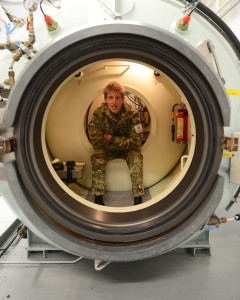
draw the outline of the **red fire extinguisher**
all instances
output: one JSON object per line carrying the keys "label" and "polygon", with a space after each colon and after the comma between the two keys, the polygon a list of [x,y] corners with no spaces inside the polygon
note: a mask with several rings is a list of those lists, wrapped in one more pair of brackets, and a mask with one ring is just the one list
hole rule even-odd
{"label": "red fire extinguisher", "polygon": [[183,104],[175,104],[173,107],[172,112],[173,110],[172,127],[172,139],[174,142],[175,136],[175,124],[174,111],[176,106],[178,106],[178,110],[176,116],[176,142],[179,143],[187,143],[188,139],[188,112],[185,105]]}

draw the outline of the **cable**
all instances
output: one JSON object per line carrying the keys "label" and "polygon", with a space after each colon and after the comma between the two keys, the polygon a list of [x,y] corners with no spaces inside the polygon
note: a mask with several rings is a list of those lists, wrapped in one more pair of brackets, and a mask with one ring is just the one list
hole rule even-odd
{"label": "cable", "polygon": [[13,26],[13,28],[11,28],[11,23],[6,24],[5,22],[6,33],[7,35],[11,35],[13,32],[17,27],[18,26]]}
{"label": "cable", "polygon": [[[126,91],[126,95],[130,102],[131,102],[135,105],[140,106],[142,108],[145,106],[143,104],[136,101],[135,100],[128,91],[127,93]],[[139,100],[141,101],[140,98]]]}
{"label": "cable", "polygon": [[40,3],[40,9],[41,11],[44,16],[45,18],[46,16],[47,15],[43,12],[42,5],[43,0],[41,0]]}
{"label": "cable", "polygon": [[[60,8],[61,7],[60,3],[58,6],[55,6],[51,0],[45,0],[47,1],[55,8]],[[40,3],[40,7],[41,11],[44,16],[45,18],[46,16],[46,15],[43,11],[42,4],[44,0],[41,0]]]}
{"label": "cable", "polygon": [[50,0],[46,0],[55,8],[60,8],[61,6],[60,2],[59,0],[59,5],[57,6],[55,6],[53,2]]}

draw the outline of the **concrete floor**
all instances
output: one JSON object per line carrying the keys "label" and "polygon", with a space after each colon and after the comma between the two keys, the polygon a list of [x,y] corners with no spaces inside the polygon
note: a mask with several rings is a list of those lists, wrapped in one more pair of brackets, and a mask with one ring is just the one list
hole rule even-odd
{"label": "concrete floor", "polygon": [[[152,300],[160,299],[165,300],[193,300],[240,300],[240,264],[239,260],[240,236],[239,232],[240,222],[235,221],[224,224],[210,232],[211,256],[205,251],[197,251],[196,256],[192,256],[186,249],[178,249],[160,256],[143,261],[124,263],[112,263],[101,271],[96,271],[92,260],[84,259],[73,265],[0,265],[0,300],[10,299],[15,300],[41,300],[45,299],[54,300],[74,300],[78,299],[105,300],[141,299]],[[27,260],[26,240],[21,240],[17,246],[9,250],[7,254],[1,257],[1,261]],[[59,252],[48,252],[47,260],[73,260],[77,258],[70,254],[59,251]],[[228,213],[221,216],[233,216],[240,211],[239,203]],[[41,253],[31,253],[29,260],[44,260]]]}

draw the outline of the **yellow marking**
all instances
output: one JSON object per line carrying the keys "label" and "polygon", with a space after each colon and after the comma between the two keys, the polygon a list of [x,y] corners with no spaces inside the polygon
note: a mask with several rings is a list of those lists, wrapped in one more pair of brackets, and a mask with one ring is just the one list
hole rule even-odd
{"label": "yellow marking", "polygon": [[234,156],[232,152],[223,152],[223,157],[233,157]]}
{"label": "yellow marking", "polygon": [[234,89],[226,89],[227,94],[233,96],[240,96],[240,90]]}

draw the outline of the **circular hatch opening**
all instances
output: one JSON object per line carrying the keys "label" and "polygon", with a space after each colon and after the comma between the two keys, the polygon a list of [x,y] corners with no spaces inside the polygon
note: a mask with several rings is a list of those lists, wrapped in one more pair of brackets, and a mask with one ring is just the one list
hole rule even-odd
{"label": "circular hatch opening", "polygon": [[[109,211],[124,212],[141,209],[159,201],[172,192],[184,177],[191,163],[196,142],[195,123],[189,103],[180,88],[167,76],[163,73],[156,72],[153,68],[139,63],[130,61],[109,60],[94,63],[79,70],[70,75],[61,85],[53,95],[47,107],[42,128],[42,140],[45,159],[51,173],[60,186],[72,197],[77,201],[95,208]],[[126,163],[123,159],[116,159],[108,163],[106,181],[107,190],[104,196],[104,207],[93,204],[94,196],[91,192],[91,156],[93,148],[89,140],[86,128],[91,119],[94,110],[104,102],[103,95],[103,90],[109,81],[117,81],[123,82],[126,92],[125,101],[139,112],[144,131],[142,146],[142,152],[144,159],[144,181],[145,193],[143,199],[143,205],[133,207],[133,197],[130,176]],[[187,133],[184,139],[179,139],[178,129],[181,125],[177,117],[178,113],[184,106],[189,117],[185,122]],[[76,163],[71,177],[67,176],[67,161],[73,161]],[[60,161],[62,166],[61,170],[58,170]]]}
{"label": "circular hatch opening", "polygon": [[[18,146],[16,156],[19,174],[29,203],[34,213],[41,217],[49,230],[58,233],[63,241],[58,244],[63,248],[71,241],[72,252],[81,253],[89,257],[88,252],[92,245],[97,246],[97,254],[92,253],[91,258],[107,251],[113,253],[111,258],[118,256],[123,260],[121,247],[133,246],[128,252],[144,247],[143,257],[152,256],[152,241],[156,242],[157,253],[173,247],[178,244],[193,233],[192,226],[184,225],[190,217],[201,214],[201,207],[206,204],[206,198],[216,178],[221,159],[222,119],[217,97],[214,92],[217,84],[212,73],[212,81],[205,77],[198,63],[199,56],[185,44],[166,33],[143,27],[141,36],[137,25],[126,26],[116,24],[117,32],[108,31],[109,27],[99,28],[99,34],[89,28],[85,30],[89,38],[82,39],[81,31],[65,37],[64,47],[59,40],[42,54],[44,59],[39,55],[28,69],[32,74],[25,86],[18,108],[16,124],[14,128]],[[63,160],[74,160],[82,162],[80,156],[73,156],[80,150],[89,151],[88,160],[90,156],[91,148],[85,129],[88,109],[97,97],[101,96],[103,87],[113,78],[101,76],[94,80],[79,81],[84,73],[90,73],[92,67],[97,74],[97,68],[102,64],[114,64],[119,63],[132,64],[147,70],[151,74],[143,79],[149,81],[157,90],[161,85],[162,89],[159,93],[147,88],[147,84],[134,78],[130,80],[124,79],[122,83],[130,93],[142,99],[150,114],[151,124],[148,138],[142,149],[145,159],[145,166],[150,168],[144,171],[144,177],[150,181],[144,184],[151,192],[151,199],[136,207],[132,205],[117,207],[109,206],[101,207],[79,195],[59,179],[51,164],[52,158]],[[176,143],[171,141],[172,109],[176,103],[184,103],[188,111],[191,130],[191,142],[185,145]],[[172,165],[160,179],[161,168],[154,169],[155,164],[149,164],[151,160],[158,161],[165,148],[168,142],[173,150],[173,154],[177,152],[175,148],[182,149],[176,156],[176,161],[171,160]],[[69,146],[65,140],[68,136],[69,129],[61,138],[62,144],[54,141],[54,132],[61,133],[60,128],[68,127],[70,121],[76,124],[70,128],[80,132],[74,137],[82,147]],[[63,92],[65,88],[73,92],[77,87],[82,88],[80,95],[81,107],[72,105],[73,98]],[[176,97],[172,97],[167,109],[161,109],[162,90],[166,93],[172,92]],[[49,124],[59,119],[51,116],[56,107],[61,107],[59,123]],[[178,228],[187,229],[183,235],[171,243]],[[190,59],[177,49],[185,49],[193,52]],[[79,183],[89,190],[90,180]],[[63,121],[68,109],[72,110],[68,117],[68,123]],[[160,129],[164,121],[168,124],[168,128]],[[71,156],[65,155],[70,148]],[[74,92],[75,97],[79,100],[78,93]],[[174,176],[178,179],[173,186]],[[154,71],[161,74],[157,78]],[[79,117],[69,117],[73,113]],[[199,228],[200,224],[195,224],[194,228]],[[74,84],[74,90],[68,87]],[[208,216],[204,216],[201,225]],[[122,246],[117,249],[111,246]],[[166,153],[168,164],[170,160]],[[188,157],[182,159],[183,154]],[[182,164],[182,171],[178,171]],[[54,241],[53,234],[49,234]],[[169,245],[165,244],[169,238]],[[164,243],[164,250],[160,247]],[[80,76],[74,76],[80,72]],[[151,95],[155,95],[155,101]],[[124,162],[112,162],[120,164]],[[160,187],[164,183],[165,187]],[[170,188],[165,188],[169,184]],[[167,89],[168,84],[171,88]]]}

